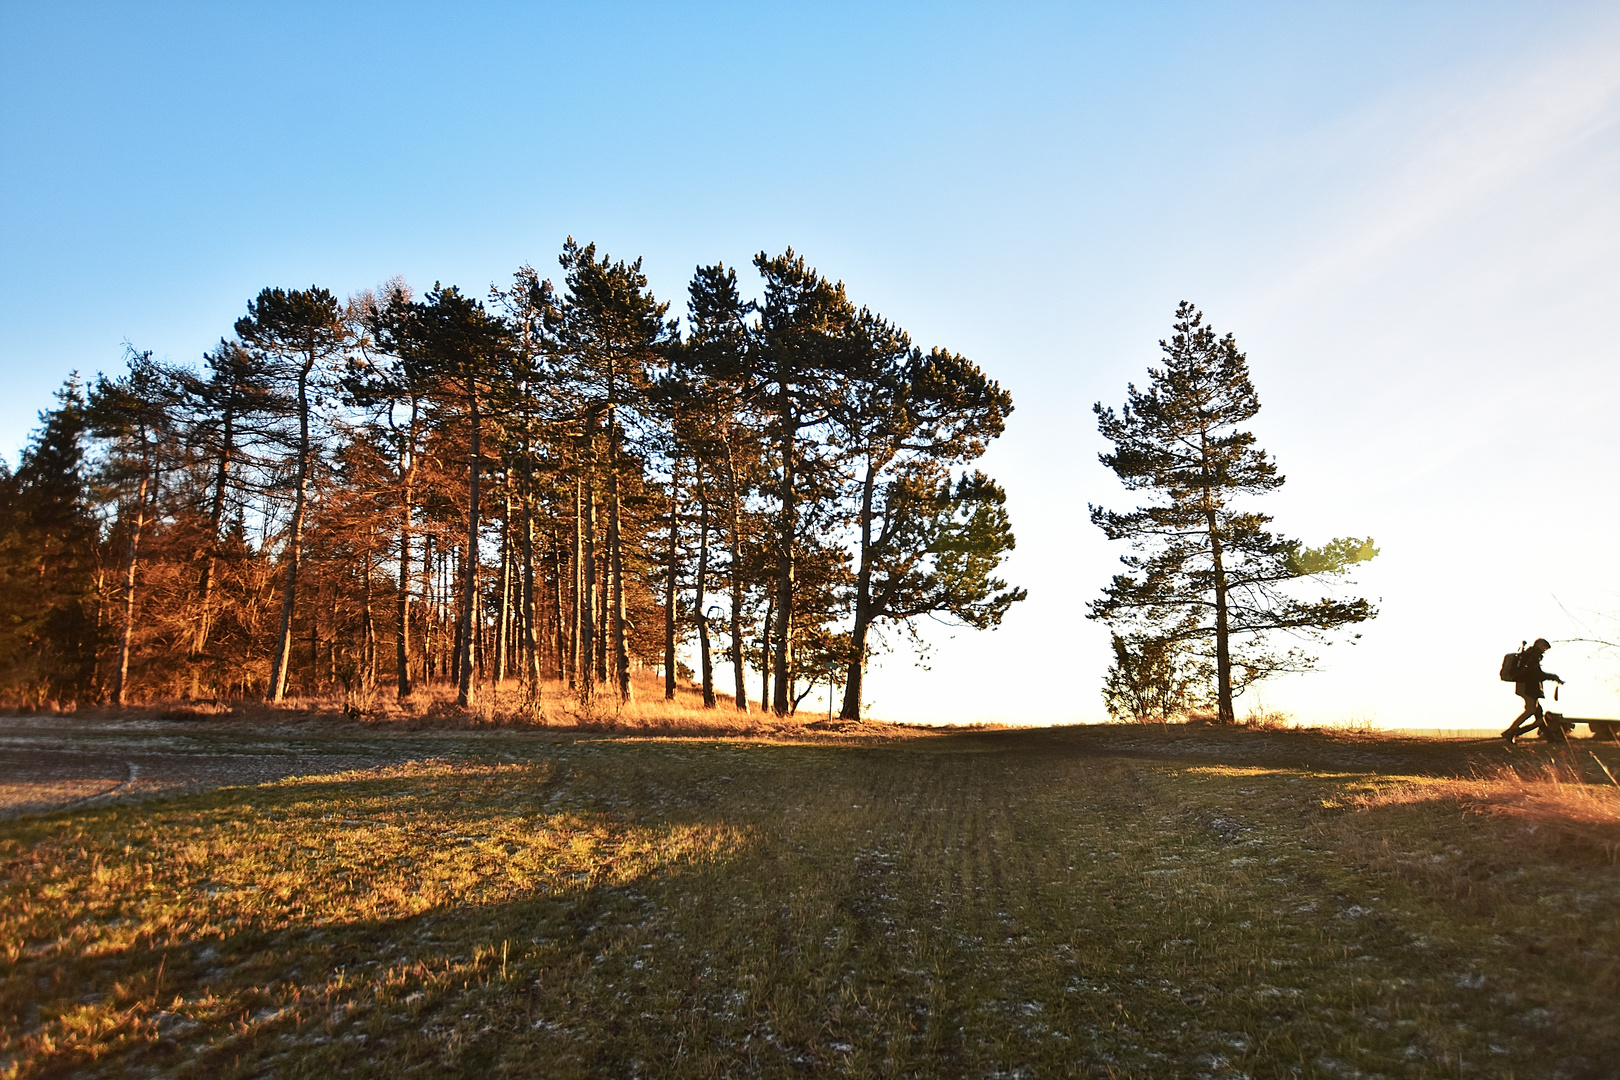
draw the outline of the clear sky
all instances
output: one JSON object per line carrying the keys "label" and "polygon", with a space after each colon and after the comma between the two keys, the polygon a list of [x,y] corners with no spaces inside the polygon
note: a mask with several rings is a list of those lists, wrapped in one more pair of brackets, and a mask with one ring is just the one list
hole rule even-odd
{"label": "clear sky", "polygon": [[[1615,466],[1620,457],[1620,12],[1610,3],[540,5],[85,5],[2,2],[0,12],[0,447],[10,462],[66,373],[117,368],[123,341],[189,362],[225,333],[260,287],[323,285],[342,295],[400,274],[421,288],[439,279],[478,293],[527,261],[549,274],[566,235],[645,262],[656,292],[679,308],[693,266],[792,246],[919,341],[965,352],[1012,390],[1018,411],[985,466],[1006,485],[1019,544],[1007,575],[1031,593],[994,634],[939,630],[929,672],[900,652],[881,659],[870,689],[875,715],[908,720],[1056,722],[1098,718],[1108,635],[1082,616],[1120,554],[1087,523],[1086,503],[1129,504],[1101,465],[1090,407],[1143,380],[1179,299],[1194,301],[1247,352],[1264,408],[1253,427],[1290,480],[1263,508],[1305,542],[1370,533],[1384,550],[1360,580],[1383,609],[1358,645],[1327,648],[1322,672],[1264,688],[1259,702],[1302,719],[1455,727],[1505,725],[1518,702],[1494,674],[1501,655],[1526,638],[1620,637]],[[1570,644],[1549,654],[1570,714],[1620,717],[1620,664]]]}

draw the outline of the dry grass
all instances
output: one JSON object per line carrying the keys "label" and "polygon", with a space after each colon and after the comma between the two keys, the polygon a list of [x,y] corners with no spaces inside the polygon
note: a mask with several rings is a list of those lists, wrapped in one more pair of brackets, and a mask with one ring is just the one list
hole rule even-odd
{"label": "dry grass", "polygon": [[122,781],[118,779],[71,778],[37,780],[19,779],[0,782],[0,814],[9,814],[48,810],[107,794],[121,786]]}
{"label": "dry grass", "polygon": [[1620,786],[1610,768],[1593,750],[1575,744],[1525,762],[1497,764],[1465,777],[1405,777],[1378,780],[1352,795],[1350,803],[1363,810],[1427,803],[1437,803],[1460,815],[1484,815],[1514,824],[1514,834],[1537,835],[1537,842],[1588,848],[1614,863],[1620,853]]}
{"label": "dry grass", "polygon": [[1265,730],[1272,731],[1286,729],[1296,726],[1292,715],[1283,711],[1258,709],[1242,718],[1239,722],[1243,727],[1252,730]]}
{"label": "dry grass", "polygon": [[[467,742],[467,759],[243,788],[0,823],[0,937],[9,960],[0,993],[0,1054],[10,1075],[319,1076],[1211,1076],[1610,1076],[1620,1051],[1620,872],[1596,848],[1524,842],[1532,817],[1490,810],[1473,784],[1524,785],[1523,806],[1581,806],[1574,778],[1425,779],[1311,765],[1378,746],[1374,739],[1279,732],[1147,732],[1130,729],[962,732],[883,743],[592,738]],[[1222,750],[1263,750],[1264,761],[1216,761]]]}
{"label": "dry grass", "polygon": [[456,705],[456,689],[446,684],[420,685],[409,699],[400,700],[386,686],[366,695],[291,698],[276,704],[257,700],[157,700],[121,706],[50,703],[29,715],[69,715],[82,719],[139,719],[281,725],[301,721],[353,721],[364,725],[406,730],[537,729],[717,737],[794,738],[819,736],[904,737],[908,728],[879,721],[833,722],[814,712],[776,718],[751,701],[748,712],[739,711],[731,699],[721,696],[713,709],[703,707],[700,689],[689,685],[678,686],[674,701],[665,699],[661,674],[643,671],[634,675],[632,702],[622,702],[613,688],[600,686],[589,702],[564,683],[546,680],[536,701],[513,679],[498,688],[486,684],[476,687],[469,708]]}

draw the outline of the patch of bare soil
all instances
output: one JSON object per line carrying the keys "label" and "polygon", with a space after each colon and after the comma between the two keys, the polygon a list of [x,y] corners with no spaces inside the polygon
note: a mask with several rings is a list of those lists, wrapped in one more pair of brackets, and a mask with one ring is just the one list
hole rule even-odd
{"label": "patch of bare soil", "polygon": [[876,722],[754,724],[737,730],[669,721],[656,724],[614,722],[611,717],[589,725],[517,728],[468,726],[455,722],[351,720],[315,713],[303,714],[286,710],[246,718],[224,714],[151,715],[149,710],[132,716],[68,715],[0,718],[0,819],[175,791],[257,784],[291,777],[314,776],[458,754],[498,755],[502,746],[603,738],[738,738],[830,742],[872,742],[929,737],[930,731]]}

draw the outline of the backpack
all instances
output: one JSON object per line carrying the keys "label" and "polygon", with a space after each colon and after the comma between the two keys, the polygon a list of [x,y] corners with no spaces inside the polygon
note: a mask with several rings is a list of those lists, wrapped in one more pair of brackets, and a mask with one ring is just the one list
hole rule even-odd
{"label": "backpack", "polygon": [[1517,682],[1520,654],[1516,652],[1504,654],[1499,674],[1502,682]]}

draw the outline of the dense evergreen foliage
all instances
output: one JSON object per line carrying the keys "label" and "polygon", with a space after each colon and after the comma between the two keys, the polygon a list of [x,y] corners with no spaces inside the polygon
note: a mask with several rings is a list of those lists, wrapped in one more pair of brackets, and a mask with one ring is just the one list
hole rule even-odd
{"label": "dense evergreen foliage", "polygon": [[1013,539],[1000,487],[971,465],[1003,428],[1011,397],[968,360],[941,348],[926,353],[791,252],[756,258],[764,299],[745,301],[734,270],[715,264],[694,273],[684,326],[651,293],[639,262],[615,261],[571,240],[563,248],[561,289],[527,266],[483,301],[441,284],[419,297],[401,280],[342,302],[322,288],[263,290],[197,371],[132,352],[120,375],[66,383],[13,473],[0,467],[0,694],[15,704],[338,695],[360,708],[382,691],[408,697],[422,684],[453,685],[464,706],[485,686],[516,680],[535,701],[547,686],[629,699],[634,669],[662,665],[673,697],[681,648],[696,640],[705,703],[715,704],[716,658],[731,669],[734,707],[749,708],[749,670],[761,678],[761,705],[785,715],[818,683],[845,686],[843,716],[859,716],[862,672],[879,633],[928,615],[991,628],[1023,593],[994,576]]}

